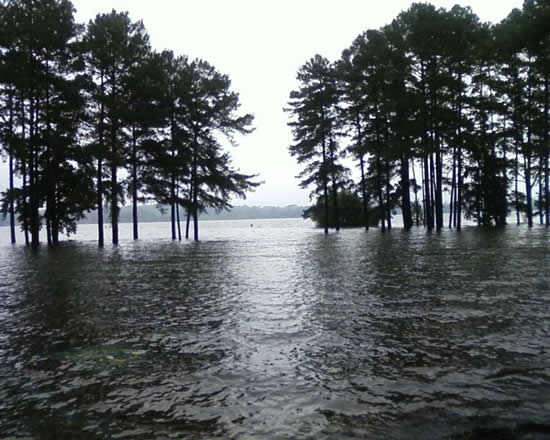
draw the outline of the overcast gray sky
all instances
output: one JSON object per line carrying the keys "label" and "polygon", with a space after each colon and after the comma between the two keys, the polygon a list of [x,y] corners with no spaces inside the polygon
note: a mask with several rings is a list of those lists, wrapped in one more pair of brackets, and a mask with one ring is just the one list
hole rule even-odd
{"label": "overcast gray sky", "polygon": [[[73,0],[79,22],[87,22],[97,14],[111,10],[128,11],[134,20],[143,20],[155,50],[170,49],[179,54],[205,59],[231,78],[234,90],[240,93],[243,111],[254,114],[256,131],[250,135],[239,138],[239,145],[231,150],[235,165],[243,172],[258,174],[265,184],[249,194],[245,202],[235,200],[235,204],[268,205],[309,204],[308,191],[299,189],[295,176],[301,170],[287,152],[292,138],[287,124],[288,118],[283,109],[287,102],[290,91],[296,88],[296,73],[300,66],[317,53],[335,61],[355,37],[367,29],[380,27],[391,22],[401,11],[407,9],[412,2],[405,0],[203,0]],[[475,0],[463,1],[440,0],[430,2],[439,7],[451,8],[456,3],[471,7],[483,21],[499,22],[514,8],[522,6],[522,0]],[[0,189],[4,189],[7,183],[7,164],[0,164]]]}

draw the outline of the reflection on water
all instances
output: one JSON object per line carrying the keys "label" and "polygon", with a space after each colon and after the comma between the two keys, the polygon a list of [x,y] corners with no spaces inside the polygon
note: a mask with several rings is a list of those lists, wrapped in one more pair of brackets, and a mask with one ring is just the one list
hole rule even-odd
{"label": "reflection on water", "polygon": [[500,231],[469,230],[436,234],[347,230],[328,236],[299,220],[243,222],[214,222],[203,227],[203,243],[173,243],[163,239],[162,225],[146,225],[142,242],[124,242],[120,248],[96,248],[92,229],[56,250],[42,249],[36,254],[22,247],[0,246],[0,438],[145,438],[255,438],[259,439],[300,438],[472,438],[465,434],[476,429],[504,429],[520,438],[544,438],[550,410],[550,231],[511,227]]}

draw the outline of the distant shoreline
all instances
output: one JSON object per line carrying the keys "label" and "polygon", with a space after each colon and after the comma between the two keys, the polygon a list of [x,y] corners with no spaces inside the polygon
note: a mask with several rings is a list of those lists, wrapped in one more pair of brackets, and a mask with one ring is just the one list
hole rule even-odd
{"label": "distant shoreline", "polygon": [[[239,206],[234,206],[230,211],[212,212],[203,213],[199,217],[201,221],[232,220],[254,220],[296,218],[301,218],[303,213],[308,207],[296,205],[288,205],[284,207],[274,206],[252,206],[243,205]],[[165,208],[164,213],[154,205],[140,205],[138,208],[138,223],[147,223],[170,222],[170,213],[169,206]],[[119,224],[132,223],[132,206],[127,205],[121,208],[119,220]],[[92,211],[86,215],[86,217],[78,221],[78,224],[93,224],[97,223],[97,211]],[[104,210],[104,225],[110,224],[110,220],[108,210]],[[180,220],[183,224],[186,220],[186,213],[184,209],[180,209]],[[9,226],[9,219],[7,216],[4,220],[0,218],[0,227]]]}

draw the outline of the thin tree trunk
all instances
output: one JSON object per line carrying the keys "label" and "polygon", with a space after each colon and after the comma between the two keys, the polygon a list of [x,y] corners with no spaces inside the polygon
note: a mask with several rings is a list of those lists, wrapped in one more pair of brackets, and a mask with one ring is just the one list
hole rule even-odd
{"label": "thin tree trunk", "polygon": [[176,196],[178,201],[176,205],[176,219],[177,223],[178,239],[181,243],[182,240],[182,237],[180,219],[180,209],[179,196],[179,192],[180,191],[176,190]]}
{"label": "thin tree trunk", "polygon": [[368,206],[367,189],[366,187],[365,170],[364,154],[362,152],[362,146],[363,140],[359,114],[357,114],[356,119],[357,141],[357,153],[359,157],[360,164],[361,180],[362,203],[363,209],[363,215],[365,230],[368,231],[369,229]]}
{"label": "thin tree trunk", "polygon": [[442,230],[444,225],[443,218],[443,187],[442,180],[443,182],[442,161],[442,154],[441,149],[440,140],[438,135],[436,135],[436,151],[435,155],[436,165],[436,183],[435,194],[436,222],[436,226],[437,230]]}
{"label": "thin tree trunk", "polygon": [[[110,172],[111,170],[111,209],[112,241],[113,245],[118,245],[119,241],[118,220],[119,215],[118,196],[118,148],[117,144],[118,132],[118,123],[116,119],[116,115],[111,113],[111,131],[110,135],[111,157]],[[115,103],[118,99],[116,87],[116,74],[113,70],[111,78],[112,82],[112,98]]]}
{"label": "thin tree trunk", "polygon": [[455,208],[456,188],[456,145],[453,149],[452,171],[451,186],[451,193],[449,207],[449,217],[448,228],[451,229],[453,225],[454,212]]}
{"label": "thin tree trunk", "polygon": [[171,212],[171,237],[173,241],[176,240],[176,202],[177,204],[176,195],[176,180],[175,175],[173,172],[171,175]]}
{"label": "thin tree trunk", "polygon": [[10,201],[9,204],[10,230],[10,235],[11,243],[14,244],[16,243],[15,225],[15,219],[14,190],[14,158],[13,154],[14,128],[14,108],[13,95],[10,90],[8,106],[9,105],[9,178]]}
{"label": "thin tree trunk", "polygon": [[198,152],[198,137],[195,132],[195,136],[193,144],[193,154],[192,175],[192,179],[193,196],[192,203],[194,234],[194,240],[197,241],[199,240],[198,213]]}
{"label": "thin tree trunk", "polygon": [[526,201],[527,205],[526,209],[527,221],[529,227],[533,226],[532,201],[532,194],[531,171],[531,156],[527,153],[524,158],[525,179],[526,197]]}
{"label": "thin tree trunk", "polygon": [[101,98],[100,107],[99,134],[99,149],[97,161],[97,211],[98,241],[98,247],[104,247],[104,226],[103,195],[104,190],[103,185],[103,157],[105,153],[105,106],[104,102],[105,94],[105,87],[104,72],[101,70],[100,93]]}
{"label": "thin tree trunk", "polygon": [[518,226],[521,224],[520,208],[519,193],[519,147],[516,143],[515,150],[514,176],[514,182],[515,202],[516,218],[516,222]]}
{"label": "thin tree trunk", "polygon": [[424,191],[425,211],[424,215],[426,222],[427,229],[430,231],[433,230],[434,226],[433,220],[431,200],[431,185],[429,165],[429,155],[430,154],[426,153],[423,158],[424,174]]}
{"label": "thin tree trunk", "polygon": [[[28,175],[27,170],[27,161],[25,156],[21,162],[22,184],[22,195],[21,206],[23,214],[22,219],[25,243],[26,247],[30,245],[29,236],[28,212],[27,195],[28,188],[27,185],[27,179]],[[25,144],[26,136],[26,130],[25,109],[24,100],[21,96],[21,136],[23,144]],[[27,149],[25,147],[25,152]]]}
{"label": "thin tree trunk", "polygon": [[412,228],[413,224],[410,199],[410,185],[409,164],[409,160],[403,152],[401,158],[401,173],[402,205],[402,212],[404,229],[409,230]]}
{"label": "thin tree trunk", "polygon": [[112,238],[112,243],[117,246],[119,242],[118,225],[118,190],[117,171],[117,167],[115,163],[114,164],[115,159],[113,153],[113,162],[111,165],[111,212]]}
{"label": "thin tree trunk", "polygon": [[48,246],[52,246],[52,240],[51,225],[51,221],[49,217],[49,215],[46,210],[46,228],[47,242]]}
{"label": "thin tree trunk", "polygon": [[138,215],[138,174],[137,170],[138,166],[137,161],[137,136],[135,126],[132,130],[132,210],[133,232],[133,240],[139,240]]}
{"label": "thin tree trunk", "polygon": [[178,239],[181,243],[182,239],[182,236],[180,218],[180,207],[178,202],[176,209],[177,225],[178,237]]}
{"label": "thin tree trunk", "polygon": [[190,226],[191,214],[191,210],[187,208],[186,228],[186,232],[185,237],[187,239],[189,239],[190,233]]}
{"label": "thin tree trunk", "polygon": [[98,237],[98,246],[103,248],[104,244],[104,223],[103,200],[103,161],[100,152],[100,157],[98,157],[97,164],[97,215]]}
{"label": "thin tree trunk", "polygon": [[365,174],[364,158],[361,154],[360,158],[361,180],[362,201],[363,203],[363,216],[365,224],[365,230],[368,231],[369,229],[368,203],[367,194]]}
{"label": "thin tree trunk", "polygon": [[414,185],[415,207],[415,218],[416,226],[420,228],[420,207],[418,199],[418,182],[416,178],[416,174],[415,167],[414,158],[411,158],[411,162],[412,166],[411,166],[413,174],[413,179],[415,183]]}
{"label": "thin tree trunk", "polygon": [[539,224],[542,225],[544,224],[544,190],[543,183],[544,165],[543,167],[544,161],[544,157],[542,153],[539,157],[538,184],[538,202],[539,210],[538,208],[539,220]]}
{"label": "thin tree trunk", "polygon": [[544,201],[545,223],[548,228],[550,225],[550,123],[549,119],[550,105],[550,81],[547,75],[545,78],[545,90],[544,94],[545,98],[544,117],[544,133],[543,137],[544,145],[543,144],[544,152]]}
{"label": "thin tree trunk", "polygon": [[328,235],[329,219],[329,202],[328,204],[329,198],[328,183],[327,168],[327,164],[326,143],[324,133],[322,139],[322,165],[323,191],[324,195],[323,199],[324,205],[324,216],[325,220],[324,229],[324,233]]}
{"label": "thin tree trunk", "polygon": [[40,226],[39,201],[38,196],[38,185],[39,181],[38,170],[38,162],[36,141],[37,133],[37,125],[38,103],[32,93],[31,95],[30,112],[30,134],[30,151],[29,174],[30,196],[30,218],[31,240],[31,247],[36,250],[40,244],[39,234]]}

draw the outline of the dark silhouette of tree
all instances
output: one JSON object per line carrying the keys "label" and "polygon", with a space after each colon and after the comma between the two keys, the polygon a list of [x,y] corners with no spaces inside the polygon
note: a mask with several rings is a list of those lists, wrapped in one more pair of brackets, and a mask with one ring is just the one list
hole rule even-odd
{"label": "dark silhouette of tree", "polygon": [[292,120],[288,125],[292,128],[295,143],[289,147],[289,152],[298,162],[305,165],[304,169],[298,176],[301,180],[300,186],[304,188],[313,187],[311,198],[322,193],[325,215],[325,233],[328,233],[329,201],[329,183],[332,189],[332,206],[334,210],[335,228],[339,230],[338,196],[338,189],[344,169],[339,163],[339,150],[337,141],[340,123],[338,106],[339,100],[339,90],[337,84],[337,70],[323,57],[316,55],[300,68],[297,77],[299,84],[299,89],[290,93],[289,107],[285,110],[291,114]]}
{"label": "dark silhouette of tree", "polygon": [[240,106],[239,95],[231,90],[231,83],[228,77],[220,73],[206,61],[196,60],[186,65],[181,74],[182,87],[178,87],[178,97],[181,107],[181,120],[182,130],[187,134],[191,155],[189,183],[190,187],[189,212],[193,219],[194,240],[199,239],[198,220],[199,212],[209,207],[219,210],[230,208],[230,196],[244,197],[246,191],[260,185],[252,179],[257,176],[241,174],[232,167],[229,154],[223,151],[220,138],[224,138],[231,144],[235,143],[234,134],[250,134],[253,116],[249,114],[239,115],[238,111]]}
{"label": "dark silhouette of tree", "polygon": [[82,154],[77,141],[78,129],[82,116],[83,100],[80,92],[81,84],[79,72],[81,67],[75,45],[78,35],[78,26],[74,23],[72,3],[62,0],[17,0],[8,3],[3,10],[5,36],[2,41],[3,69],[9,69],[13,74],[7,77],[9,84],[8,110],[11,163],[18,162],[23,182],[22,189],[13,188],[13,182],[5,198],[10,208],[15,204],[24,230],[30,232],[32,248],[39,247],[39,230],[45,223],[49,245],[57,243],[62,230],[73,232],[77,221],[89,207],[88,179],[85,167],[77,167]]}
{"label": "dark silhouette of tree", "polygon": [[[470,8],[458,6],[448,10],[424,3],[414,3],[389,25],[359,35],[336,64],[337,86],[325,101],[335,104],[339,120],[337,134],[347,145],[346,151],[359,163],[361,193],[365,213],[369,198],[376,202],[381,213],[381,229],[391,228],[392,212],[395,207],[401,207],[404,228],[408,229],[422,218],[427,230],[442,229],[444,202],[449,204],[448,226],[461,229],[463,216],[476,221],[480,226],[505,225],[511,207],[515,208],[518,225],[524,213],[530,227],[538,214],[539,222],[548,224],[550,215],[549,129],[550,13],[547,1],[525,0],[523,10],[515,10],[497,26],[482,23]],[[323,194],[323,155],[314,148],[331,144],[322,142],[323,113],[313,97],[327,91],[329,82],[311,68],[309,73],[305,67],[316,65],[311,61],[299,70],[300,89],[291,95],[292,128],[296,144],[289,149],[299,162],[307,165],[300,176],[304,187],[315,184],[314,194]],[[330,66],[329,61],[317,55],[318,65]],[[414,193],[414,204],[411,200],[411,189]],[[419,200],[420,189],[422,193],[422,205]]]}
{"label": "dark silhouette of tree", "polygon": [[[103,183],[104,173],[103,166],[105,161],[108,168],[110,183],[108,190],[109,197],[113,244],[119,244],[118,223],[119,201],[123,199],[122,187],[118,178],[118,170],[125,165],[132,139],[128,139],[128,134],[140,124],[138,111],[132,112],[128,107],[128,100],[132,100],[130,108],[139,106],[130,86],[140,87],[133,82],[132,75],[138,75],[137,66],[145,61],[149,50],[149,39],[142,22],[133,23],[127,13],[119,13],[113,10],[110,14],[101,14],[88,24],[86,37],[87,47],[88,70],[95,83],[95,89],[93,107],[96,136],[98,210],[99,241],[99,246],[103,245],[102,235],[103,219],[102,211],[104,188]],[[131,114],[135,120],[128,120]]]}

